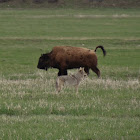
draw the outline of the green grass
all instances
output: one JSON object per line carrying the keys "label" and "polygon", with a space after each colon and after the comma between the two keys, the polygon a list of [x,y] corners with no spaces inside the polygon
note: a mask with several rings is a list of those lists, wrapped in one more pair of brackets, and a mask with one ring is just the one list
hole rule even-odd
{"label": "green grass", "polygon": [[[121,139],[136,140],[140,139],[139,129],[140,130],[140,67],[140,13],[139,9],[78,9],[80,10],[70,9],[67,10],[63,9],[37,9],[39,10],[32,9],[28,10],[20,9],[12,9],[10,10],[0,10],[0,85],[0,139],[4,140],[11,139],[36,140],[49,139],[53,140],[60,139],[76,139],[80,140],[97,139]],[[98,67],[101,72],[101,76],[100,80],[91,70],[89,76],[80,86],[78,95],[76,95],[73,88],[66,88],[59,94],[55,94],[55,81],[58,70],[50,68],[47,72],[42,70],[37,69],[38,60],[41,54],[50,51],[53,47],[59,45],[69,45],[77,47],[85,47],[93,50],[98,45],[103,45],[107,52],[107,56],[103,57],[101,50],[97,50],[98,62]],[[69,73],[74,73],[76,70],[69,70]]]}

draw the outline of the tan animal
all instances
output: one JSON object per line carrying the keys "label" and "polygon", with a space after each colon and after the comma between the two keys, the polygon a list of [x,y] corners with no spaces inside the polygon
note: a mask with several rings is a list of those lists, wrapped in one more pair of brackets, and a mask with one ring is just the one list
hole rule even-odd
{"label": "tan animal", "polygon": [[86,71],[85,73],[84,68],[80,68],[77,73],[73,75],[69,75],[59,76],[58,77],[56,80],[56,89],[57,93],[61,91],[61,90],[64,85],[69,86],[70,85],[75,86],[76,92],[77,94],[78,92],[78,87],[82,79],[87,76]]}
{"label": "tan animal", "polygon": [[59,70],[58,75],[59,76],[63,75],[67,75],[67,70],[70,69],[84,67],[85,72],[88,74],[90,69],[96,73],[99,78],[100,76],[100,71],[97,67],[97,60],[96,51],[99,47],[103,52],[104,56],[106,55],[106,52],[103,46],[98,46],[94,49],[96,50],[92,50],[85,48],[74,47],[68,46],[57,46],[53,48],[51,52],[44,54],[43,53],[39,59],[37,67],[40,69],[42,69],[46,70],[49,68],[56,68]]}

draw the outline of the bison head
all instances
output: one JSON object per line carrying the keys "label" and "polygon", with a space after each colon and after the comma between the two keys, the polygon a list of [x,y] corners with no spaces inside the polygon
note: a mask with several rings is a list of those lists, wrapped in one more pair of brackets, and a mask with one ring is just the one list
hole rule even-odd
{"label": "bison head", "polygon": [[49,54],[42,54],[40,58],[39,57],[39,61],[37,67],[37,68],[42,69],[43,69],[47,70],[50,66],[50,61]]}

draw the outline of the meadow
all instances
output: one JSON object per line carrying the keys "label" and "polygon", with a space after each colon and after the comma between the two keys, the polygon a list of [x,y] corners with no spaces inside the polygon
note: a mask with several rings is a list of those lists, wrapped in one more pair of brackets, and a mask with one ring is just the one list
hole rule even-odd
{"label": "meadow", "polygon": [[[122,139],[133,140],[140,140],[140,9],[99,8],[89,9],[58,9],[0,9],[0,140],[54,140],[58,139],[65,140],[90,140],[95,139],[99,140],[103,139],[118,140]],[[61,45],[90,48],[94,50],[96,46],[103,45],[107,52],[107,56],[103,57],[102,51],[99,49],[97,50],[98,62],[98,67],[101,72],[101,78],[97,78],[96,74],[91,71],[89,76],[81,84],[77,95],[73,88],[67,88],[57,95],[55,92],[55,82],[58,71],[57,69],[50,69],[47,71],[37,69],[38,60],[41,54],[51,51],[52,47]],[[67,71],[69,73],[74,73],[76,69]]]}

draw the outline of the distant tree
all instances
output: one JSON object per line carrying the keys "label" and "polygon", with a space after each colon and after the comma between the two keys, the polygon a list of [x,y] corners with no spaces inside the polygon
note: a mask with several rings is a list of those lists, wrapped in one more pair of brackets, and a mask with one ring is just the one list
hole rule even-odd
{"label": "distant tree", "polygon": [[87,0],[90,2],[95,2],[93,1],[98,2],[102,2],[104,0]]}
{"label": "distant tree", "polygon": [[58,0],[48,0],[49,3],[53,3],[58,2]]}
{"label": "distant tree", "polygon": [[6,2],[10,0],[8,0],[0,0],[0,2]]}
{"label": "distant tree", "polygon": [[33,0],[33,2],[37,3],[41,3],[45,1],[48,1],[48,3],[55,3],[59,1],[57,0]]}
{"label": "distant tree", "polygon": [[37,3],[41,3],[45,0],[33,0],[33,2]]}

